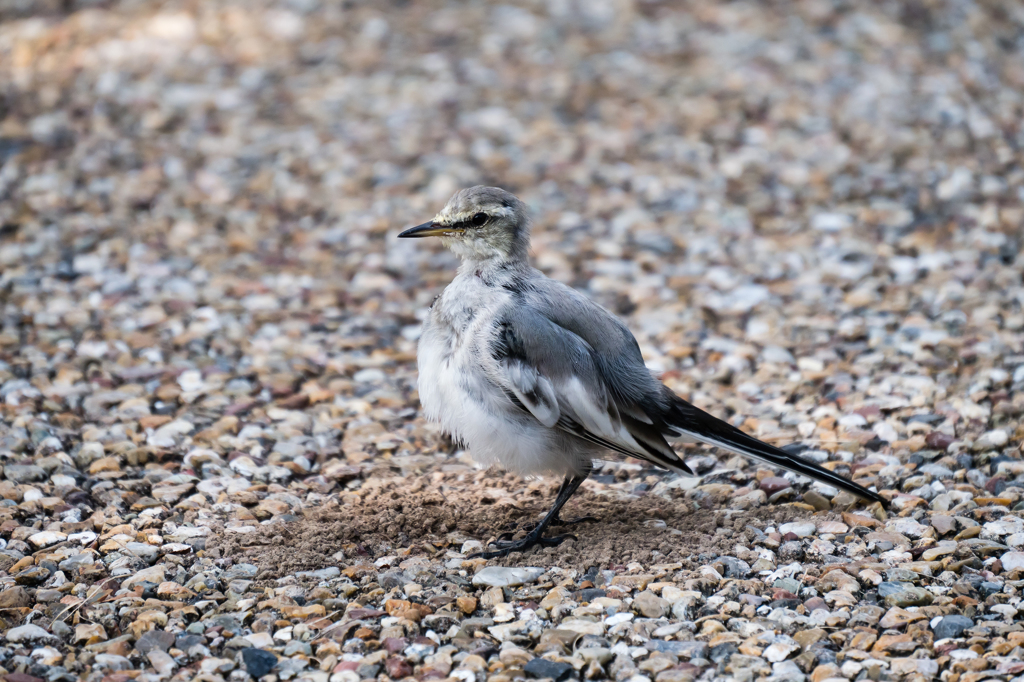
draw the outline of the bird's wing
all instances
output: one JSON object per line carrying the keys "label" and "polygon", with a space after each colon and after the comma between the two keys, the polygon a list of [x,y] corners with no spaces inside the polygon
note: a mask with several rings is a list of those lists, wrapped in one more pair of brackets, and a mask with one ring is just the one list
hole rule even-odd
{"label": "bird's wing", "polygon": [[[588,362],[604,395],[618,410],[619,422],[634,440],[645,446],[679,438],[704,442],[826,483],[860,497],[888,504],[880,495],[810,461],[763,442],[681,399],[652,376],[645,366],[635,338],[624,324],[610,313],[574,290],[560,283],[545,278],[537,281],[526,297],[528,304],[564,332],[589,349]],[[648,456],[651,462],[678,469],[679,465],[666,465]]]}
{"label": "bird's wing", "polygon": [[626,455],[645,459],[666,468],[692,473],[670,446],[642,407],[610,390],[602,371],[602,363],[594,348],[578,335],[558,325],[529,306],[519,306],[508,311],[497,324],[488,349],[496,381],[505,388],[511,399],[530,413],[543,425],[571,433],[583,439]]}

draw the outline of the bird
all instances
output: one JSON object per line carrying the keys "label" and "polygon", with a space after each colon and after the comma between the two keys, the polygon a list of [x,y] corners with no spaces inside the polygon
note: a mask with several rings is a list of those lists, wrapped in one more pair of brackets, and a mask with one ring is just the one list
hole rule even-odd
{"label": "bird", "polygon": [[594,461],[606,458],[609,451],[686,475],[695,475],[668,441],[698,441],[804,475],[887,507],[886,498],[814,463],[762,441],[692,405],[659,381],[646,366],[635,337],[620,319],[583,294],[531,267],[529,255],[531,219],[525,203],[511,193],[498,187],[475,186],[457,191],[432,220],[400,232],[399,238],[440,237],[441,243],[462,259],[455,278],[430,304],[417,345],[418,391],[424,415],[465,446],[477,462],[529,476],[548,475],[564,477],[551,510],[518,541],[509,532],[490,541],[477,556],[490,560],[537,546],[554,546],[575,535],[544,536],[549,527],[568,524],[559,517],[564,505],[591,473]]}

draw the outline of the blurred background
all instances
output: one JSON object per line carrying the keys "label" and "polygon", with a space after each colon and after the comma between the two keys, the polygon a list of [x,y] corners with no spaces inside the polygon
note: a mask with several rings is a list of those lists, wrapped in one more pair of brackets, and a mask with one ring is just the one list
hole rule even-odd
{"label": "blurred background", "polygon": [[[1024,192],[1024,9],[1018,2],[917,0],[902,2],[659,2],[651,0],[553,0],[549,2],[116,2],[0,0],[0,376],[10,452],[38,418],[56,418],[74,441],[83,423],[100,425],[85,437],[112,443],[127,438],[170,452],[199,442],[287,462],[310,449],[332,457],[350,435],[355,464],[363,454],[418,454],[421,448],[413,363],[419,320],[457,264],[438,244],[394,240],[400,229],[427,220],[462,186],[494,183],[519,194],[535,211],[535,263],[630,320],[650,365],[681,393],[720,414],[756,415],[746,424],[764,437],[904,441],[917,433],[891,410],[934,408],[953,394],[978,426],[1018,409],[1009,388],[1024,357],[1020,246]],[[875,405],[843,429],[822,418],[867,401]],[[238,434],[240,416],[263,426]]]}

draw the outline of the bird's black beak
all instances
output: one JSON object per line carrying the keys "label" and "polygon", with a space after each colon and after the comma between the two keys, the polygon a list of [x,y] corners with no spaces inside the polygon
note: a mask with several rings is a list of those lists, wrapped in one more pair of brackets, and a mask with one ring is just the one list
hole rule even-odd
{"label": "bird's black beak", "polygon": [[431,221],[413,227],[399,234],[397,238],[418,238],[434,236],[441,236],[446,234],[450,234],[456,231],[452,227],[438,224]]}

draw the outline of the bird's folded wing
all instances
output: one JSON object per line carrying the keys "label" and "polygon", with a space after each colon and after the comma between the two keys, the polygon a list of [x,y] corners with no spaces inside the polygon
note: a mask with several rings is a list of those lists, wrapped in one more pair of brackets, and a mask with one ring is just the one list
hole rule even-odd
{"label": "bird's folded wing", "polygon": [[547,427],[552,428],[559,422],[560,414],[558,399],[554,386],[549,379],[538,372],[536,368],[520,361],[512,361],[499,364],[504,371],[508,387],[520,404],[524,407],[540,422]]}
{"label": "bird's folded wing", "polygon": [[513,321],[514,332],[524,337],[517,341],[520,361],[537,368],[539,374],[548,377],[558,406],[557,427],[619,452],[640,457],[669,468],[689,471],[667,444],[666,439],[683,439],[703,442],[819,480],[858,496],[888,504],[884,497],[814,463],[763,442],[681,399],[649,375],[633,335],[618,319],[577,292],[557,282],[541,279],[526,295],[525,317]]}
{"label": "bird's folded wing", "polygon": [[639,404],[616,397],[601,372],[602,363],[586,341],[542,316],[523,311],[503,322],[491,350],[498,380],[518,403],[544,425],[571,433],[583,439],[626,455],[648,460],[660,466],[690,473],[683,461],[679,458]]}

